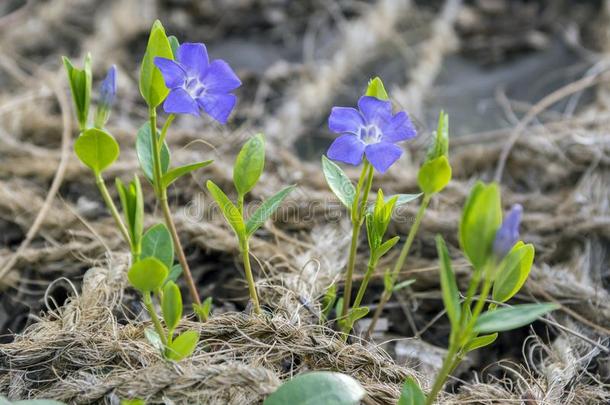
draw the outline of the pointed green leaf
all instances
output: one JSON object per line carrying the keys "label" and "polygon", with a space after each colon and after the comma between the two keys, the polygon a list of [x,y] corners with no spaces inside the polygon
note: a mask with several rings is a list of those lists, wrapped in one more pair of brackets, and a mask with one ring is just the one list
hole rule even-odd
{"label": "pointed green leaf", "polygon": [[182,266],[179,264],[175,264],[170,270],[169,272],[167,281],[175,281],[176,283],[183,271]]}
{"label": "pointed green leaf", "polygon": [[242,196],[246,195],[257,183],[264,169],[265,155],[265,142],[263,134],[259,133],[246,142],[240,151],[236,159],[233,172],[233,180],[238,194]]}
{"label": "pointed green leaf", "polygon": [[79,159],[97,175],[102,172],[117,160],[119,153],[119,146],[115,139],[109,134],[102,130],[93,128],[85,131],[76,139],[74,146],[75,152]]}
{"label": "pointed green leaf", "polygon": [[464,207],[461,220],[459,226],[459,234],[460,246],[474,267],[478,269],[482,268],[486,261],[491,258],[493,243],[495,239],[496,233],[502,222],[502,212],[499,187],[495,182],[487,185],[478,181],[471,191]]}
{"label": "pointed green leaf", "polygon": [[83,131],[87,128],[90,105],[92,84],[91,63],[91,54],[86,55],[83,69],[78,69],[74,67],[72,63],[67,57],[63,57],[63,61],[67,74],[72,96],[72,98],[80,130]]}
{"label": "pointed green leaf", "polygon": [[174,250],[172,237],[166,225],[162,223],[159,223],[149,228],[142,238],[142,247],[141,258],[153,257],[157,259],[167,267],[168,269],[173,267],[174,257]]}
{"label": "pointed green leaf", "polygon": [[221,210],[225,218],[234,231],[237,237],[241,239],[246,237],[246,228],[241,214],[237,208],[229,199],[223,191],[214,183],[209,179],[206,184],[209,191]]}
{"label": "pointed green leaf", "polygon": [[483,313],[477,320],[474,327],[474,331],[478,333],[489,333],[505,331],[521,327],[529,324],[545,314],[558,308],[558,305],[550,303],[542,304],[525,304],[502,308],[496,310]]}
{"label": "pointed green leaf", "polygon": [[170,90],[165,86],[164,80],[160,71],[154,64],[154,57],[161,57],[169,59],[173,59],[173,53],[164,29],[160,21],[156,20],[152,26],[146,50],[142,62],[140,70],[139,88],[142,96],[150,108],[155,108],[165,99]]}
{"label": "pointed green leaf", "polygon": [[120,405],[146,405],[146,402],[142,399],[128,399],[124,400],[121,400]]}
{"label": "pointed green leaf", "polygon": [[166,350],[166,357],[170,360],[179,361],[191,355],[194,351],[199,340],[199,334],[195,331],[186,331],[174,339],[168,346]]}
{"label": "pointed green leaf", "polygon": [[348,317],[351,325],[352,323],[352,326],[355,322],[364,317],[369,313],[369,308],[367,307],[359,307],[355,308],[350,308]]}
{"label": "pointed green leaf", "polygon": [[445,243],[441,235],[436,236],[437,253],[439,257],[440,267],[440,277],[443,302],[452,326],[454,328],[459,326],[461,315],[459,294],[454,273],[451,266],[451,260]]}
{"label": "pointed green leaf", "polygon": [[331,311],[336,300],[337,296],[337,289],[336,284],[332,284],[332,285],[328,287],[322,300],[322,312],[325,318],[327,318]]}
{"label": "pointed green leaf", "polygon": [[339,373],[326,371],[315,371],[306,373],[300,374],[284,383],[273,393],[264,400],[263,405],[356,405],[360,404],[366,393],[357,380],[347,375]]}
{"label": "pointed green leaf", "polygon": [[[136,151],[140,165],[148,180],[152,182],[154,177],[153,170],[153,163],[154,165],[150,130],[150,123],[145,123],[138,130],[136,141]],[[169,167],[170,161],[170,156],[169,149],[164,141],[160,151],[161,161],[161,168],[162,174],[166,173]],[[161,135],[157,132],[157,136]]]}
{"label": "pointed green leaf", "polygon": [[164,174],[162,180],[165,188],[167,187],[184,175],[209,165],[214,161],[212,160],[208,160],[200,162],[177,167],[170,170]]}
{"label": "pointed green leaf", "polygon": [[443,155],[435,159],[428,161],[421,166],[418,173],[418,185],[424,193],[430,195],[438,192],[445,188],[448,183],[450,182],[452,174],[452,170],[447,157]]}
{"label": "pointed green leaf", "polygon": [[163,318],[170,334],[173,332],[180,321],[182,316],[183,306],[181,293],[179,287],[172,281],[168,281],[163,288],[162,309]]}
{"label": "pointed green leaf", "polygon": [[[384,200],[386,203],[392,199],[396,197],[396,203],[394,204],[394,208],[397,208],[417,199],[423,195],[423,193],[419,193],[415,194],[397,194],[385,197]],[[375,204],[369,204],[367,208],[367,213],[373,213],[375,206]]]}
{"label": "pointed green leaf", "polygon": [[246,224],[246,232],[248,236],[250,236],[259,229],[272,214],[276,211],[287,196],[294,190],[295,186],[291,185],[283,189],[265,201],[252,215],[248,220]]}
{"label": "pointed green leaf", "polygon": [[206,321],[208,320],[212,308],[212,304],[213,300],[212,297],[208,297],[199,305],[197,304],[193,304],[193,307],[194,311],[201,320]]}
{"label": "pointed green leaf", "polygon": [[493,343],[498,337],[498,333],[494,333],[492,334],[479,336],[473,339],[465,346],[464,351],[469,352],[475,350],[479,348],[487,346]]}
{"label": "pointed green leaf", "polygon": [[131,284],[137,289],[143,292],[148,292],[155,291],[161,288],[167,277],[168,273],[167,267],[161,262],[155,258],[151,257],[148,257],[133,264],[128,272],[128,278]]}
{"label": "pointed green leaf", "polygon": [[416,281],[416,279],[407,279],[395,285],[392,290],[394,292],[396,292],[409,286],[415,283]]}
{"label": "pointed green leaf", "polygon": [[179,41],[178,40],[175,36],[172,35],[168,37],[168,38],[174,59],[178,58],[177,57],[177,52],[180,45]]}
{"label": "pointed green leaf", "polygon": [[382,81],[379,77],[375,77],[369,81],[366,93],[364,94],[367,96],[375,97],[381,100],[389,100],[389,98]]}
{"label": "pointed green leaf", "polygon": [[521,240],[515,245],[499,265],[498,274],[494,283],[493,290],[493,300],[501,302],[506,302],[516,294],[521,288],[527,279],[529,275],[533,262],[535,253],[534,246],[530,244],[525,245]]}
{"label": "pointed green leaf", "polygon": [[412,377],[408,377],[404,383],[400,398],[399,397],[398,405],[425,405],[426,401],[426,397],[420,387],[416,380]]}
{"label": "pointed green leaf", "polygon": [[396,236],[381,244],[375,251],[374,253],[376,258],[379,259],[383,256],[396,245],[396,243],[400,240],[400,236]]}
{"label": "pointed green leaf", "polygon": [[434,142],[429,149],[427,155],[427,161],[433,160],[441,156],[447,156],[448,154],[449,139],[448,128],[448,115],[442,111],[439,113],[439,117],[437,129],[435,136]]}
{"label": "pointed green leaf", "polygon": [[325,156],[322,156],[322,165],[325,178],[330,188],[340,201],[351,211],[356,191],[354,185],[345,173],[340,167]]}
{"label": "pointed green leaf", "polygon": [[144,206],[141,185],[138,177],[134,174],[134,180],[126,186],[119,178],[115,178],[116,187],[121,203],[131,242],[133,247],[139,246],[141,242],[143,230],[143,224]]}

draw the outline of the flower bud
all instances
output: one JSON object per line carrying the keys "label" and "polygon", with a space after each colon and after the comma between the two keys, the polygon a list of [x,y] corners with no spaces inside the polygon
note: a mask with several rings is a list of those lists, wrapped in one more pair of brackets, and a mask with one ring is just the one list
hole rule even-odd
{"label": "flower bud", "polygon": [[523,209],[521,205],[515,204],[506,216],[496,234],[493,247],[494,252],[499,259],[502,259],[512,248],[519,240],[519,227],[522,215]]}

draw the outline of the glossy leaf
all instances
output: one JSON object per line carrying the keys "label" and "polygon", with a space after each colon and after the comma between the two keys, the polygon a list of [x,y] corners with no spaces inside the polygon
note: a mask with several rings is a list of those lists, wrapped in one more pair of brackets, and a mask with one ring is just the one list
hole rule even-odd
{"label": "glossy leaf", "polygon": [[365,95],[368,96],[375,97],[381,100],[389,100],[389,98],[382,81],[379,77],[375,77],[369,81],[367,89]]}
{"label": "glossy leaf", "polygon": [[502,213],[499,188],[497,184],[493,183],[486,185],[481,182],[477,182],[471,191],[464,207],[461,220],[459,226],[459,238],[461,247],[464,252],[474,267],[478,269],[483,267],[486,261],[490,259],[492,254],[492,248],[496,233],[502,222]]}
{"label": "glossy leaf", "polygon": [[440,269],[440,277],[443,302],[452,326],[453,328],[457,328],[460,322],[461,315],[459,294],[454,273],[451,266],[451,260],[445,243],[441,235],[437,235],[436,239],[437,253],[439,257]]}
{"label": "glossy leaf", "polygon": [[421,166],[418,173],[418,185],[423,192],[429,195],[440,192],[450,182],[452,174],[452,169],[446,156],[440,156],[438,158],[428,161]]}
{"label": "glossy leaf", "polygon": [[[154,164],[150,128],[150,123],[145,123],[138,130],[136,141],[136,151],[140,165],[148,180],[152,182],[154,177],[153,170],[153,166]],[[162,175],[163,174],[167,173],[170,162],[170,154],[166,143],[161,144],[160,157]],[[157,133],[157,137],[161,134]]]}
{"label": "glossy leaf", "polygon": [[73,103],[81,132],[86,129],[88,125],[88,120],[90,105],[92,84],[91,63],[91,54],[86,55],[83,69],[75,68],[71,61],[67,57],[63,57],[63,63],[66,70],[71,91]]}
{"label": "glossy leaf", "polygon": [[233,171],[233,180],[237,191],[239,195],[243,196],[253,189],[258,181],[264,169],[265,155],[265,143],[264,136],[259,133],[246,142],[240,151],[236,159]]}
{"label": "glossy leaf", "polygon": [[75,141],[74,148],[76,154],[82,163],[89,167],[97,176],[116,161],[119,155],[119,146],[115,139],[108,133],[100,129],[92,128],[83,132]]}
{"label": "glossy leaf", "polygon": [[340,201],[351,211],[356,191],[354,185],[345,173],[340,167],[325,156],[323,156],[322,161],[323,173],[330,188]]}
{"label": "glossy leaf", "polygon": [[133,264],[128,272],[128,278],[131,284],[137,289],[143,292],[148,292],[155,291],[161,288],[167,277],[168,273],[167,267],[157,259],[153,257],[147,257]]}
{"label": "glossy leaf", "polygon": [[557,304],[547,303],[542,304],[528,304],[518,305],[511,307],[502,308],[486,312],[480,315],[475,324],[474,331],[478,333],[489,333],[505,331],[521,327],[529,324],[545,314],[558,308]]}
{"label": "glossy leaf", "polygon": [[171,334],[180,321],[182,316],[183,306],[181,293],[179,287],[172,281],[168,281],[163,288],[162,309],[163,318],[168,329]]}
{"label": "glossy leaf", "polygon": [[351,405],[358,405],[365,396],[365,391],[355,379],[347,375],[339,373],[326,371],[316,371],[307,373],[300,374],[284,383],[262,403],[265,405]]}
{"label": "glossy leaf", "polygon": [[173,53],[164,29],[160,21],[156,20],[152,26],[146,50],[142,62],[140,70],[139,88],[142,96],[150,108],[155,108],[165,99],[169,92],[169,90],[165,85],[162,75],[158,68],[154,64],[154,57],[160,57],[173,59]]}
{"label": "glossy leaf", "polygon": [[425,405],[426,397],[416,380],[412,377],[408,377],[405,382],[402,389],[400,399],[399,397],[398,405]]}
{"label": "glossy leaf", "polygon": [[493,300],[501,302],[506,302],[516,294],[521,288],[527,279],[529,275],[533,262],[535,253],[534,246],[530,244],[526,245],[521,241],[516,244],[502,261],[499,266],[498,273],[493,288]]}
{"label": "glossy leaf", "polygon": [[147,230],[142,239],[142,247],[141,258],[153,257],[157,259],[169,269],[173,267],[174,257],[174,250],[172,237],[167,227],[164,223],[160,223],[153,226]]}
{"label": "glossy leaf", "polygon": [[186,174],[207,166],[213,162],[213,160],[209,160],[177,167],[172,169],[168,171],[164,174],[162,179],[164,187],[168,187],[170,185],[178,179]]}
{"label": "glossy leaf", "polygon": [[199,334],[195,331],[186,331],[181,334],[169,344],[166,350],[166,357],[170,360],[179,361],[191,355],[194,351],[199,340]]}
{"label": "glossy leaf", "polygon": [[200,305],[197,304],[193,304],[193,307],[194,311],[201,320],[206,321],[207,321],[210,315],[212,307],[212,303],[213,301],[212,297],[207,297]]}
{"label": "glossy leaf", "polygon": [[242,216],[237,207],[233,204],[222,190],[214,183],[209,179],[206,184],[209,191],[221,210],[225,218],[236,234],[240,239],[246,237],[246,228]]}
{"label": "glossy leaf", "polygon": [[479,336],[473,339],[465,346],[464,351],[468,352],[487,346],[493,343],[498,337],[498,333],[494,333],[492,334]]}
{"label": "glossy leaf", "polygon": [[246,232],[249,237],[256,232],[265,222],[279,207],[286,197],[294,190],[295,186],[294,185],[286,187],[268,199],[256,210],[248,220],[246,224]]}

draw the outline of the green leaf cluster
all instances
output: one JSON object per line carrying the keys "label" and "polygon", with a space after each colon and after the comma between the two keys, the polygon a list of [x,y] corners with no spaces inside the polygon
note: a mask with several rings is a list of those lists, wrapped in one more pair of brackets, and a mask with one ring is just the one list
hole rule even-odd
{"label": "green leaf cluster", "polygon": [[92,84],[91,61],[91,55],[87,54],[84,61],[83,69],[79,69],[74,66],[70,59],[64,56],[63,61],[64,66],[67,73],[69,85],[71,90],[72,98],[80,130],[83,131],[88,127],[88,119],[91,100]]}
{"label": "green leaf cluster", "polygon": [[138,176],[134,174],[134,180],[126,185],[122,182],[120,178],[115,179],[116,185],[123,211],[126,225],[129,233],[131,245],[131,250],[138,255],[141,251],[143,228],[144,206],[144,200],[141,185]]}

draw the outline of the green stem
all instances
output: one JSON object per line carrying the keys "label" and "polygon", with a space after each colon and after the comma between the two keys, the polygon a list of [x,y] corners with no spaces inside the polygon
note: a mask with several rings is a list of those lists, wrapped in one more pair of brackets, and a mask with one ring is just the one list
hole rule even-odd
{"label": "green stem", "polygon": [[[348,263],[345,280],[343,299],[343,304],[341,318],[346,319],[349,311],[351,296],[353,274],[360,232],[362,225],[369,193],[372,185],[373,175],[373,168],[371,164],[365,160],[356,191],[352,208],[352,236],[349,254]],[[367,177],[363,194],[362,188],[365,176]]]}
{"label": "green stem", "polygon": [[257,293],[251,267],[249,255],[249,244],[248,239],[241,241],[240,246],[244,267],[245,274],[249,289],[250,298],[252,299],[256,315],[257,314],[261,314],[261,311]]}
{"label": "green stem", "polygon": [[143,298],[144,304],[150,316],[154,326],[155,330],[159,336],[164,346],[167,346],[167,338],[164,331],[160,321],[154,308],[150,292],[146,291],[148,292],[143,292]]}
{"label": "green stem", "polygon": [[[197,305],[202,304],[183,249],[179,237],[176,227],[171,214],[167,196],[167,190],[162,183],[162,176],[160,156],[160,142],[156,135],[157,130],[156,123],[156,111],[154,107],[149,110],[150,120],[151,140],[153,159],[153,182],[156,196],[160,203],[165,222],[171,234],[176,254],[183,271],[192,300]],[[162,137],[164,137],[173,118],[170,114],[163,128]]]}
{"label": "green stem", "polygon": [[160,137],[158,143],[159,143],[159,147],[160,149],[165,141],[165,140],[167,132],[171,124],[175,118],[175,114],[170,114],[166,120],[162,128]]}
{"label": "green stem", "polygon": [[[429,204],[432,195],[426,194],[420,206],[413,225],[411,227],[405,243],[402,248],[401,252],[391,274],[391,285],[394,286],[409,254],[412,244],[417,233],[426,209]],[[376,324],[382,312],[385,305],[390,299],[392,294],[392,290],[384,290],[382,296],[369,326],[367,334],[370,336],[373,332]]]}
{"label": "green stem", "polygon": [[427,394],[425,405],[432,405],[439,393],[442,389],[445,383],[445,382],[453,368],[455,368],[454,363],[459,350],[456,343],[453,343],[450,348],[448,352],[444,359],[443,364],[428,395]]}
{"label": "green stem", "polygon": [[[361,283],[356,297],[353,304],[353,308],[358,308],[361,303],[367,288],[369,282],[376,269],[378,260],[377,260],[372,253],[368,263],[367,270]],[[352,330],[353,326],[353,322],[346,322],[345,326],[343,330],[344,335],[344,339],[347,339],[347,334]]]}
{"label": "green stem", "polygon": [[132,246],[128,230],[124,224],[118,211],[109,193],[104,180],[101,174],[96,174],[96,184],[102,196],[104,201],[121,233],[126,242],[130,246]]}

